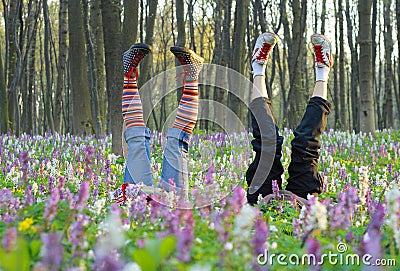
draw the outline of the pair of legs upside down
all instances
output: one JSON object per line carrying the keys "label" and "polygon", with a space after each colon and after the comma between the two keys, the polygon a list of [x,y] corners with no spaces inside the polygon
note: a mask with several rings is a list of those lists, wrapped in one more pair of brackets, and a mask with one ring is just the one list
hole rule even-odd
{"label": "pair of legs upside down", "polygon": [[[274,117],[271,104],[265,85],[265,68],[271,52],[277,41],[277,36],[273,33],[268,32],[259,36],[253,52],[252,63],[254,82],[251,98],[250,109],[252,113],[252,125],[254,138],[252,144],[255,156],[246,173],[246,180],[248,184],[247,199],[250,204],[256,204],[260,195],[264,197],[273,193],[272,186],[272,181],[276,180],[280,190],[282,185],[282,175],[284,170],[280,160],[283,140]],[[331,45],[327,38],[319,34],[315,34],[310,38],[314,49],[315,59],[316,81],[313,93],[308,103],[305,114],[299,125],[294,131],[294,138],[291,143],[292,147],[291,162],[288,169],[289,177],[286,189],[301,198],[306,198],[308,194],[322,193],[322,179],[318,171],[319,150],[321,146],[319,138],[325,128],[331,106],[327,99],[327,84],[329,72],[332,65],[331,58]],[[147,44],[134,44],[124,55],[124,85],[122,99],[122,114],[126,126],[125,139],[128,145],[128,153],[124,178],[124,184],[114,192],[113,197],[116,202],[123,202],[129,194],[129,185],[142,182],[146,186],[153,186],[152,175],[150,163],[150,131],[144,123],[142,106],[136,82],[137,78],[137,68],[140,62],[151,50]],[[198,108],[198,76],[202,68],[203,58],[192,51],[181,47],[171,47],[171,51],[182,65],[185,76],[185,82],[175,121],[173,127],[168,130],[167,137],[167,143],[164,153],[160,186],[168,191],[171,184],[183,191],[187,191],[188,180],[187,161],[188,146],[192,132],[197,120]],[[261,176],[256,175],[257,169],[261,169],[266,165],[262,154],[269,149],[263,142],[263,130],[265,122],[270,123],[274,126],[276,143],[275,154],[272,160],[271,169],[261,175],[262,180],[254,181]]]}

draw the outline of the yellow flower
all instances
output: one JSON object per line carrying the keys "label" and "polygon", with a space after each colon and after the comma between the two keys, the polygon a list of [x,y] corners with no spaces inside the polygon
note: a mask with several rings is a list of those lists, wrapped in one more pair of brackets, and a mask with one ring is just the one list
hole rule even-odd
{"label": "yellow flower", "polygon": [[35,230],[35,227],[32,226],[34,222],[35,221],[31,218],[26,218],[26,219],[18,224],[18,230],[20,231],[24,231],[31,230],[29,229]]}

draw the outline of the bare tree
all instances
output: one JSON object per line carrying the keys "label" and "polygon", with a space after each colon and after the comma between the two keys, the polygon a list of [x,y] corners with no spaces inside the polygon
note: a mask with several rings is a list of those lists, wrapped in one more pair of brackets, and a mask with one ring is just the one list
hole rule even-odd
{"label": "bare tree", "polygon": [[288,114],[289,126],[293,128],[298,124],[305,110],[306,91],[302,85],[303,73],[302,74],[301,64],[305,54],[304,41],[305,37],[304,37],[306,25],[307,5],[307,0],[291,0],[291,6],[293,18],[292,28],[291,32],[290,29],[286,9],[286,1],[282,0],[282,4],[284,9],[283,14],[283,19],[285,40],[288,47],[290,86],[288,96],[290,96]]}
{"label": "bare tree", "polygon": [[93,125],[91,113],[90,95],[88,81],[88,73],[85,54],[85,43],[82,7],[81,0],[68,0],[68,17],[70,53],[70,63],[71,85],[73,100],[73,133],[79,135],[91,134],[93,131]]}
{"label": "bare tree", "polygon": [[67,39],[68,30],[67,19],[68,11],[67,0],[60,0],[59,13],[58,19],[59,23],[58,33],[59,39],[58,45],[59,51],[57,65],[57,76],[56,91],[55,100],[54,123],[55,129],[58,133],[62,133],[62,117],[63,93],[65,89],[65,80],[67,52],[68,52]]}
{"label": "bare tree", "polygon": [[374,100],[373,92],[372,71],[372,49],[371,26],[371,0],[359,0],[358,4],[359,20],[359,33],[358,38],[360,46],[360,58],[359,62],[360,80],[360,98],[361,102],[360,123],[360,131],[368,133],[375,134],[375,123]]}
{"label": "bare tree", "polygon": [[112,138],[112,149],[113,153],[120,155],[122,154],[122,131],[123,123],[121,111],[121,92],[123,85],[122,51],[121,48],[121,31],[117,31],[121,28],[120,3],[121,2],[112,0],[101,0],[102,19],[104,23],[103,24],[103,29],[105,53],[106,81],[107,86],[108,108],[108,121],[109,133],[111,130]]}
{"label": "bare tree", "polygon": [[[396,13],[397,31],[398,50],[399,52],[400,50],[400,0],[396,0]],[[397,82],[398,82],[396,94],[397,111],[400,116],[400,66],[398,62],[397,67],[397,74],[398,74],[397,78],[398,78]],[[399,60],[398,61],[399,63]]]}
{"label": "bare tree", "polygon": [[124,19],[122,29],[122,36],[121,40],[122,44],[122,50],[124,51],[128,49],[132,44],[136,42],[137,38],[138,29],[139,7],[139,0],[125,0],[123,1],[124,5]]}
{"label": "bare tree", "polygon": [[385,30],[384,33],[385,55],[385,103],[383,111],[385,117],[384,122],[384,127],[393,127],[394,122],[393,113],[393,99],[392,84],[393,80],[392,78],[393,74],[392,67],[393,40],[392,35],[391,8],[392,0],[386,0],[384,7],[384,26]]}
{"label": "bare tree", "polygon": [[[249,0],[242,1],[236,1],[234,24],[234,30],[232,39],[236,42],[232,42],[232,53],[234,57],[231,58],[231,68],[236,71],[242,74],[244,73],[244,67],[245,62],[244,60],[245,56],[244,52],[245,44],[245,34],[248,15],[248,10]],[[237,113],[238,119],[244,120],[244,113],[240,101],[236,96],[231,93],[228,93],[228,103],[229,107],[233,112]]]}
{"label": "bare tree", "polygon": [[358,56],[356,44],[354,44],[353,37],[355,31],[353,25],[354,21],[353,17],[355,17],[351,15],[351,9],[350,5],[349,0],[346,0],[346,11],[347,31],[348,43],[351,54],[351,73],[350,84],[351,100],[352,118],[353,124],[352,126],[355,131],[359,132],[359,107],[358,102],[359,104],[358,75]]}
{"label": "bare tree", "polygon": [[[44,106],[45,106],[45,110],[47,122],[48,129],[54,132],[54,125],[52,111],[52,78],[51,69],[50,50],[51,36],[50,21],[47,0],[43,0],[43,10],[45,30],[44,45],[45,70],[46,78],[46,98]],[[85,80],[85,77],[81,78]]]}
{"label": "bare tree", "polygon": [[0,54],[0,133],[6,133],[8,130],[8,105],[6,88],[5,84],[4,71],[2,59],[1,55],[1,51]]}
{"label": "bare tree", "polygon": [[346,98],[345,79],[345,61],[344,38],[344,24],[343,11],[344,13],[343,6],[343,1],[339,0],[338,3],[338,9],[339,31],[339,81],[340,97],[339,101],[340,105],[340,120],[342,130],[347,130],[347,110],[345,98]]}
{"label": "bare tree", "polygon": [[103,24],[102,15],[100,7],[102,2],[98,0],[91,0],[90,7],[90,30],[93,49],[94,55],[94,62],[93,71],[95,78],[98,96],[99,109],[97,118],[101,121],[101,133],[104,134],[106,130],[107,123],[107,119],[106,115],[107,113],[106,80],[104,80],[105,76],[104,44],[103,29]]}

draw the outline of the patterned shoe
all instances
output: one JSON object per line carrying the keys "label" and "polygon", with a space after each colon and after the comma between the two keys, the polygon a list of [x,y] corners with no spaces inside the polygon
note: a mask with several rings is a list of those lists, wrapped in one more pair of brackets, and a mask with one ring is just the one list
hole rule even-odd
{"label": "patterned shoe", "polygon": [[277,36],[275,33],[271,32],[268,32],[261,34],[257,39],[252,55],[252,62],[255,61],[260,64],[262,65],[266,64],[270,56],[270,54],[274,47],[277,42]]}
{"label": "patterned shoe", "polygon": [[313,34],[311,37],[311,42],[313,46],[315,58],[315,66],[318,67],[326,67],[324,66],[331,68],[332,66],[332,60],[331,43],[324,35],[320,34]]}
{"label": "patterned shoe", "polygon": [[202,70],[204,59],[191,50],[188,49],[183,47],[174,46],[170,48],[170,50],[178,59],[184,71],[185,75],[193,80],[197,80],[200,72]]}
{"label": "patterned shoe", "polygon": [[137,68],[139,64],[146,55],[151,52],[151,49],[149,45],[140,43],[138,43],[131,46],[130,49],[125,52],[124,52],[123,56],[124,68],[124,76],[129,77],[136,72],[136,68]]}
{"label": "patterned shoe", "polygon": [[111,197],[114,202],[118,204],[125,202],[126,198],[126,189],[128,185],[129,187],[129,183],[125,183],[120,186],[112,193]]}

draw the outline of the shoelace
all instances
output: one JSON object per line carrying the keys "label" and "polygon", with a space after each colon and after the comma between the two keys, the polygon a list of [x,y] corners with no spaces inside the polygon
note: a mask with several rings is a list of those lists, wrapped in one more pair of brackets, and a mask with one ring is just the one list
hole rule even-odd
{"label": "shoelace", "polygon": [[[177,74],[176,77],[176,78],[179,83],[179,77],[182,77],[182,85],[183,87],[186,83],[186,76],[191,75],[183,68],[184,71]],[[188,64],[187,59],[183,54],[179,54],[177,57],[179,62],[180,62],[182,66],[188,65],[192,64],[190,60]]]}
{"label": "shoelace", "polygon": [[272,46],[272,44],[267,43],[263,43],[263,45],[260,51],[260,53],[257,57],[258,60],[262,59],[264,60],[268,60],[270,51]]}
{"label": "shoelace", "polygon": [[134,72],[135,74],[134,82],[135,81],[137,81],[138,77],[137,67],[138,65],[145,55],[145,54],[139,51],[137,51],[137,52],[134,56],[130,63],[131,68],[127,74],[128,79],[128,83],[130,83],[131,76]]}
{"label": "shoelace", "polygon": [[322,46],[320,45],[315,45],[313,46],[316,59],[316,62],[325,63],[325,61],[323,55]]}

